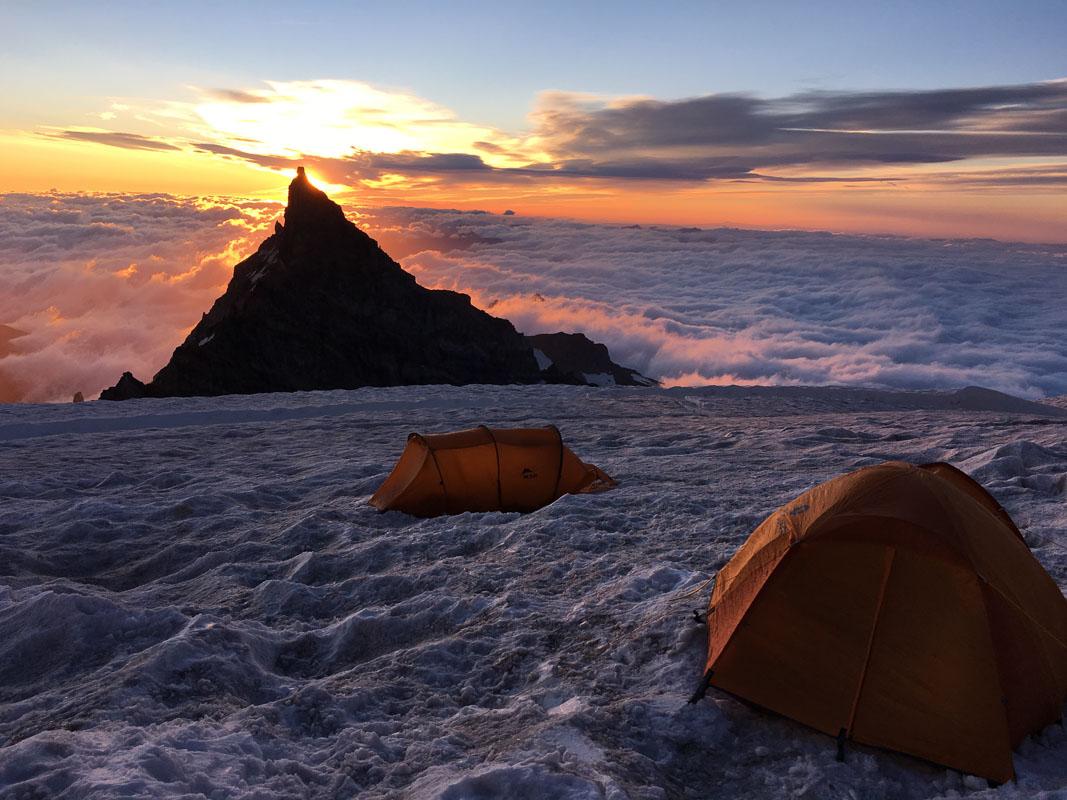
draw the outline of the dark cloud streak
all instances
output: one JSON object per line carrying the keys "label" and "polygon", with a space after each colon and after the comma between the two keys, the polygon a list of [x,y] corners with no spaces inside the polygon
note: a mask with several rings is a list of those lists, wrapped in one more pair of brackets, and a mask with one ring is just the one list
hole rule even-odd
{"label": "dark cloud streak", "polygon": [[166,151],[177,151],[181,148],[165,141],[132,133],[123,132],[101,131],[62,130],[56,133],[45,134],[53,138],[59,138],[78,141],[84,141],[126,149]]}
{"label": "dark cloud streak", "polygon": [[[742,94],[726,94],[672,101],[640,99],[602,106],[563,94],[546,95],[534,116],[535,133],[552,157],[551,162],[504,168],[489,166],[480,156],[458,153],[359,153],[319,165],[337,181],[374,180],[387,173],[468,180],[526,181],[593,178],[598,179],[677,182],[732,180],[792,182],[873,182],[891,180],[892,175],[851,178],[832,175],[834,170],[882,165],[890,167],[931,165],[994,157],[1067,157],[1067,81],[1023,85],[911,92],[809,92],[770,100]],[[1057,184],[1059,179],[1032,175],[1019,185]],[[767,171],[804,169],[812,175],[775,176]]]}
{"label": "dark cloud streak", "polygon": [[204,91],[206,95],[215,99],[248,104],[268,103],[271,102],[270,98],[259,95],[246,91],[222,88],[212,88]]}
{"label": "dark cloud streak", "polygon": [[553,153],[591,165],[604,165],[607,176],[616,176],[608,166],[627,156],[643,160],[642,177],[659,171],[664,179],[704,180],[719,176],[707,169],[710,160],[730,158],[737,172],[788,166],[941,163],[981,157],[1067,156],[1067,81],[973,89],[881,93],[811,92],[768,100],[749,95],[714,95],[677,101],[637,100],[604,107],[582,103],[567,95],[548,95],[536,115],[539,133]]}
{"label": "dark cloud streak", "polygon": [[[563,93],[544,94],[533,116],[533,138],[549,160],[504,167],[488,163],[480,154],[465,152],[375,152],[358,149],[355,141],[350,155],[330,158],[307,155],[297,158],[259,154],[212,142],[191,143],[193,149],[281,170],[306,163],[332,182],[352,184],[394,175],[460,184],[505,183],[590,179],[664,182],[759,181],[787,183],[872,182],[900,179],[899,167],[945,164],[985,158],[1067,158],[1067,79],[1042,83],[921,91],[852,92],[806,92],[773,99],[735,93],[675,100],[631,99],[606,104]],[[174,144],[130,133],[66,130],[55,136],[135,149],[175,150]],[[1019,180],[1019,186],[1060,185],[1062,167],[1050,167]],[[270,101],[256,94],[219,89],[211,95],[238,103]],[[507,152],[500,145],[479,141],[472,146],[491,160]],[[841,171],[885,167],[882,175],[842,176]],[[1007,185],[1010,181],[991,177],[983,185]],[[980,176],[969,185],[982,185]]]}

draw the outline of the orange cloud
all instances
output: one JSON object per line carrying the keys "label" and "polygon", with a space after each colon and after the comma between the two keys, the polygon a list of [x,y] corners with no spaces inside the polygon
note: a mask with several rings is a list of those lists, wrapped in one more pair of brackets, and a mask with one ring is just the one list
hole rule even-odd
{"label": "orange cloud", "polygon": [[413,93],[347,80],[268,81],[261,86],[196,90],[185,100],[112,102],[99,116],[110,128],[51,128],[29,133],[8,132],[0,157],[6,189],[126,189],[278,196],[276,176],[302,163],[335,192],[349,187],[363,204],[408,204],[503,210],[601,220],[809,228],[930,235],[981,235],[1037,241],[1064,241],[1067,209],[1067,81],[954,89],[884,92],[810,92],[772,99],[737,92],[673,100],[545,92],[537,99],[525,130],[507,131],[460,119],[453,111]]}
{"label": "orange cloud", "polygon": [[18,329],[19,337],[6,336],[0,348],[0,402],[69,400],[76,390],[91,398],[128,368],[148,376],[160,368],[177,345],[230,280],[233,265],[255,248],[280,210],[276,204],[145,195],[0,195],[0,318],[8,323],[0,331]]}

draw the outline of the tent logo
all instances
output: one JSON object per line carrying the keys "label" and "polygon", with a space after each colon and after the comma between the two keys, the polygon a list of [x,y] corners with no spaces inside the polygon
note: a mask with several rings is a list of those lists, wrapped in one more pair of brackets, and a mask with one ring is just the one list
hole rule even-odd
{"label": "tent logo", "polygon": [[527,467],[523,469],[522,476],[523,479],[533,479],[537,477],[537,472]]}

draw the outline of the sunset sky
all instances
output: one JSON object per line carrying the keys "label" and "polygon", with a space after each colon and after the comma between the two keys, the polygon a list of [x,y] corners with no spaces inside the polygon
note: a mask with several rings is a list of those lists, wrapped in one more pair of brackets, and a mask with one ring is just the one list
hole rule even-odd
{"label": "sunset sky", "polygon": [[601,221],[808,229],[1067,243],[1067,2],[791,3],[610,4],[588,3],[491,4],[487,3],[54,3],[7,1],[2,10],[6,37],[0,56],[0,192],[144,192],[278,199],[295,164],[306,164],[316,180],[348,203],[485,209]]}

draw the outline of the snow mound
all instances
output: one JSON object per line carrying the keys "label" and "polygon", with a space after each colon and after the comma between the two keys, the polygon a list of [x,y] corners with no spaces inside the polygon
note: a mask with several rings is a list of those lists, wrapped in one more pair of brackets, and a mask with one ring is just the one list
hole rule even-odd
{"label": "snow mound", "polygon": [[603,786],[593,781],[559,771],[551,770],[543,765],[537,764],[526,766],[515,766],[501,765],[481,769],[477,772],[460,778],[438,792],[432,791],[424,796],[447,800],[478,800],[482,798],[513,798],[517,800],[605,800],[610,797],[622,800],[628,796],[615,786],[608,794]]}
{"label": "snow mound", "polygon": [[1046,494],[1060,495],[1067,494],[1067,450],[1057,451],[1028,440],[1020,440],[984,451],[962,462],[961,466],[976,478],[996,487],[1020,487]]}
{"label": "snow mound", "polygon": [[69,591],[62,592],[26,589],[16,593],[0,606],[0,641],[4,642],[0,664],[0,685],[3,699],[31,697],[56,686],[69,686],[72,678],[107,666],[114,661],[128,658],[173,635],[186,621],[176,609],[141,610],[125,608],[106,598]]}

